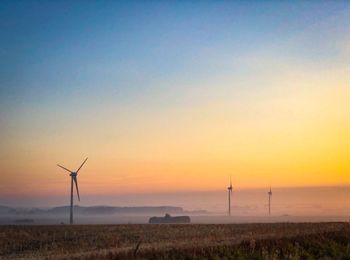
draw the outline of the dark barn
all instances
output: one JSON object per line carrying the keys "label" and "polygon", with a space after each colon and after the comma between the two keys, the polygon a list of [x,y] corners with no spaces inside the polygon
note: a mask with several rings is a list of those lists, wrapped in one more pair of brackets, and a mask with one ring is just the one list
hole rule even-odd
{"label": "dark barn", "polygon": [[149,223],[152,224],[168,224],[172,223],[176,224],[187,223],[191,223],[190,217],[188,216],[177,216],[173,217],[168,214],[167,214],[163,217],[152,217],[149,219]]}

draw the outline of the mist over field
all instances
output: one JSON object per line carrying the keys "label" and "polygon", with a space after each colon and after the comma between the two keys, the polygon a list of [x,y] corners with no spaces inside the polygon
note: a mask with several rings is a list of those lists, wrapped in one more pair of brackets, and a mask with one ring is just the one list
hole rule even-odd
{"label": "mist over field", "polygon": [[[306,216],[310,215],[321,216],[350,215],[350,209],[349,205],[350,197],[350,187],[345,186],[343,187],[323,187],[289,188],[272,188],[273,193],[271,202],[273,215],[280,215],[285,214]],[[221,191],[195,192],[160,193],[149,194],[97,195],[83,195],[80,202],[76,201],[75,205],[86,206],[100,205],[119,206],[177,206],[190,211],[204,210],[216,214],[226,214],[228,202],[227,197],[227,193],[225,189]],[[245,216],[246,215],[252,215],[263,216],[267,214],[268,198],[268,188],[264,189],[233,189],[232,201],[233,215]],[[37,207],[41,208],[61,206],[68,204],[69,195],[67,191],[67,196],[60,196],[30,197],[18,199],[0,198],[0,205],[16,207]]]}
{"label": "mist over field", "polygon": [[[233,223],[256,222],[300,222],[309,221],[313,222],[320,221],[348,221],[350,214],[348,204],[350,200],[350,187],[316,187],[311,188],[279,188],[273,189],[271,213],[268,217],[268,202],[267,189],[234,189],[232,200],[232,217],[227,217],[227,207],[228,203],[226,191],[197,192],[177,193],[149,194],[113,195],[107,196],[85,195],[77,205],[84,206],[102,205],[126,207],[147,207],[170,206],[177,207],[182,210],[174,211],[167,209],[157,211],[149,210],[122,212],[87,214],[76,210],[76,222],[81,224],[96,223],[104,224],[113,223],[147,223],[150,216],[161,216],[168,212],[174,215],[190,215],[193,223]],[[0,204],[22,209],[38,208],[47,209],[57,206],[68,205],[66,197],[50,197],[48,198],[29,198],[13,201],[1,199]],[[34,219],[36,223],[45,224],[57,224],[67,222],[68,210],[58,215],[38,214],[20,214],[4,217],[2,214],[2,223],[8,223],[24,217]]]}

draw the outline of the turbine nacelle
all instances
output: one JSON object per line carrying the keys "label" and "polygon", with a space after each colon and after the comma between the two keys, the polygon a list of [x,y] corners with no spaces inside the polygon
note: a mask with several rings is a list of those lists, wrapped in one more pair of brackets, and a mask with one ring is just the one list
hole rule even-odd
{"label": "turbine nacelle", "polygon": [[230,185],[227,189],[231,191],[232,191],[233,187],[232,186],[232,181],[230,176]]}

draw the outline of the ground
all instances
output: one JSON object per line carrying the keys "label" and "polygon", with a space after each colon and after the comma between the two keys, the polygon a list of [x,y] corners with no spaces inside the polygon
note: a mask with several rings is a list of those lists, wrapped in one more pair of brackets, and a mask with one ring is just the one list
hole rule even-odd
{"label": "ground", "polygon": [[148,224],[136,225],[78,225],[24,226],[0,226],[0,259],[7,259],[29,258],[38,259],[143,259],[278,259],[350,259],[350,223],[339,222],[337,223],[283,223],[261,224],[193,224],[173,225],[169,224],[153,225]]}

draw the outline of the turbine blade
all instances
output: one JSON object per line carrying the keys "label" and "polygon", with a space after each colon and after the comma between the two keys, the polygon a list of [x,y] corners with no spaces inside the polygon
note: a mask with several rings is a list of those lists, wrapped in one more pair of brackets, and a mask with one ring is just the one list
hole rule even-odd
{"label": "turbine blade", "polygon": [[57,165],[57,166],[71,173],[72,171],[58,164]]}
{"label": "turbine blade", "polygon": [[231,176],[230,177],[230,187],[232,187],[232,183]]}
{"label": "turbine blade", "polygon": [[78,198],[79,202],[80,200],[79,189],[78,188],[77,177],[75,176],[74,175],[73,180],[74,182],[76,187]]}
{"label": "turbine blade", "polygon": [[86,162],[88,158],[87,157],[81,165],[76,172],[77,174],[79,171],[85,163]]}

